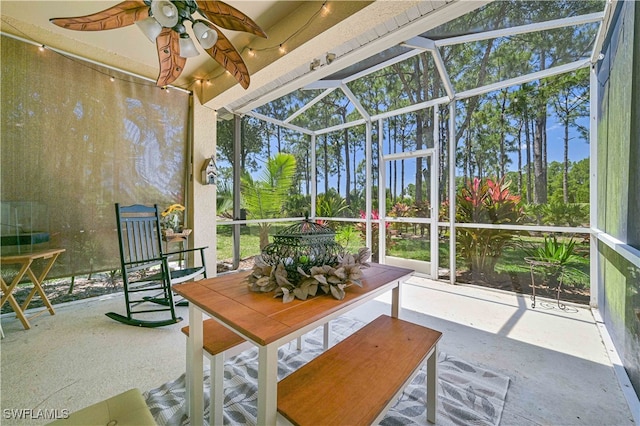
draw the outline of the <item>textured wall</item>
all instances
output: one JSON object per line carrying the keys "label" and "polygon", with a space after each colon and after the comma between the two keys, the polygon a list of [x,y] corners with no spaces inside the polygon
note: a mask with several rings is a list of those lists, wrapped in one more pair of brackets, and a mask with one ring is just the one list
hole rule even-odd
{"label": "textured wall", "polygon": [[[638,215],[640,208],[640,2],[619,2],[614,27],[605,44],[605,58],[598,66],[598,95],[600,100],[598,122],[598,228],[610,235],[636,248],[640,248],[640,222]],[[640,289],[640,270],[627,260],[600,242],[598,249],[602,270],[599,277],[600,285],[604,287],[604,302],[600,308],[610,333],[637,394],[640,395]]]}

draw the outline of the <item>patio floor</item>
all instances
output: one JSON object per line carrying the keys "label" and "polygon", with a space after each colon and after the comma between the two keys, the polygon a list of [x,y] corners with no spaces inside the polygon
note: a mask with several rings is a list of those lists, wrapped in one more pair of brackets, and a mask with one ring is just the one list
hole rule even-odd
{"label": "patio floor", "polygon": [[[465,285],[454,286],[413,276],[402,291],[402,317],[444,332],[440,350],[470,362],[509,376],[511,380],[501,425],[633,425],[634,421],[591,310],[587,307],[571,305],[563,312],[554,303],[540,298],[535,309],[531,309],[528,296]],[[1,404],[3,425],[46,424],[47,420],[18,420],[9,418],[11,409],[75,410],[133,387],[146,391],[176,378],[185,370],[185,339],[180,330],[187,322],[187,308],[178,308],[185,321],[169,327],[146,329],[122,325],[107,318],[104,312],[125,310],[123,296],[119,294],[56,306],[56,316],[44,314],[32,321],[32,330],[25,331],[13,315],[1,317],[5,336],[1,343]],[[352,314],[366,321],[389,311],[389,298],[385,296],[356,309]]]}

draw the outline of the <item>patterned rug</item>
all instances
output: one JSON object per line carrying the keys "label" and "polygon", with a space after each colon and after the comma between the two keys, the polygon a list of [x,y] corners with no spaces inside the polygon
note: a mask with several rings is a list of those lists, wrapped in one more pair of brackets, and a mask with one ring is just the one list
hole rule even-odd
{"label": "patterned rug", "polygon": [[[509,378],[440,352],[438,359],[439,384],[438,388],[437,425],[499,425],[509,384]],[[224,425],[255,425],[257,416],[257,349],[250,349],[226,361],[224,383]],[[178,378],[144,394],[147,403],[159,426],[189,425],[185,400],[185,374]],[[426,420],[425,387],[426,370],[424,366],[396,403],[388,412],[381,424],[386,426],[416,424],[428,424]],[[282,378],[322,353],[322,327],[304,336],[304,346],[302,351],[296,350],[295,341],[279,348],[278,378]],[[365,324],[348,317],[341,317],[331,322],[332,338],[336,342],[351,334]],[[205,371],[205,394],[207,402],[209,396],[208,371]],[[208,419],[208,403],[205,403],[205,420]]]}

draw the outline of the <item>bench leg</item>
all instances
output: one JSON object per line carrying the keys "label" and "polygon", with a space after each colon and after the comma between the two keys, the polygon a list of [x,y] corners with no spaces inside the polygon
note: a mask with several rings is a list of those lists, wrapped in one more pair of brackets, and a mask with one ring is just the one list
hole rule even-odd
{"label": "bench leg", "polygon": [[437,381],[438,377],[437,372],[437,361],[438,353],[436,345],[427,359],[427,381],[426,379],[427,418],[428,422],[435,424],[436,422],[436,413],[437,391]]}
{"label": "bench leg", "polygon": [[326,350],[330,347],[331,335],[330,336],[331,331],[330,322],[328,322],[324,324],[323,337],[323,349]]}

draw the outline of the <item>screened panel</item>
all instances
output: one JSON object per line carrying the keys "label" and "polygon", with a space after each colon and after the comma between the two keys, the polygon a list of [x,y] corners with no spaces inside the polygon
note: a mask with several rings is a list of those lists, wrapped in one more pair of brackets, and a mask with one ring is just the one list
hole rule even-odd
{"label": "screened panel", "polygon": [[[490,287],[532,295],[532,286],[536,285],[536,295],[555,300],[559,283],[561,293],[560,300],[588,305],[590,300],[590,264],[589,255],[590,249],[589,234],[558,234],[466,227],[457,229],[456,236],[457,270],[457,281]],[[562,257],[560,252],[569,252],[572,256]]]}
{"label": "screened panel", "polygon": [[589,101],[588,69],[490,93],[459,102],[457,121],[458,148],[457,153],[457,203],[457,221],[465,223],[529,224],[580,227],[589,225],[589,162],[590,148],[588,142]]}
{"label": "screened panel", "polygon": [[598,28],[598,23],[583,25],[499,38],[441,47],[441,53],[454,88],[457,93],[503,81],[554,67],[568,64],[589,57],[593,46],[594,38]]}
{"label": "screened panel", "polygon": [[312,130],[319,130],[343,124],[353,120],[362,118],[357,112],[351,102],[341,90],[335,90],[322,98],[302,113],[294,118],[291,123],[297,126]]}
{"label": "screened panel", "polygon": [[431,53],[427,52],[422,52],[400,62],[386,67],[347,84],[350,90],[355,93],[358,99],[370,115],[374,115],[395,110],[422,102],[438,98],[446,95],[442,82]]}
{"label": "screened panel", "polygon": [[365,144],[366,138],[364,125],[345,129],[341,131],[319,135],[316,139],[316,169],[317,183],[316,216],[321,217],[348,217],[352,218],[363,217],[366,210],[366,177]]}
{"label": "screened panel", "polygon": [[382,147],[383,155],[396,154],[431,148],[434,148],[434,128],[433,109],[426,109],[410,113],[394,116],[384,120],[384,131]]}
{"label": "screened panel", "polygon": [[435,40],[501,29],[552,20],[599,12],[604,11],[605,1],[599,0],[594,1],[586,0],[539,1],[535,0],[522,1],[518,0],[493,1],[475,11],[443,24],[422,34],[425,37]]}

